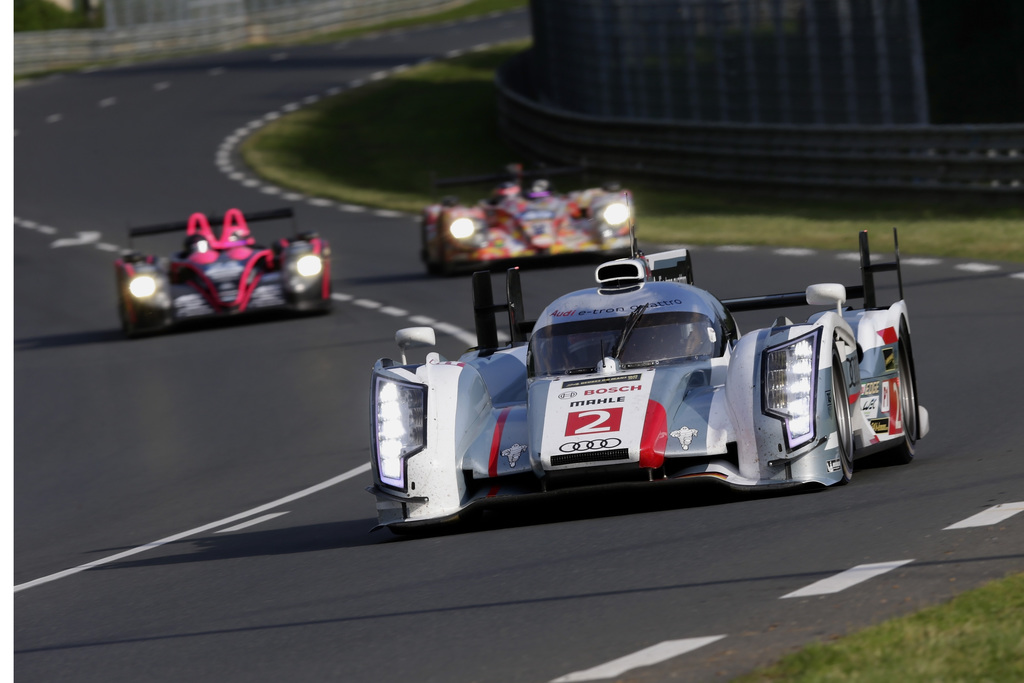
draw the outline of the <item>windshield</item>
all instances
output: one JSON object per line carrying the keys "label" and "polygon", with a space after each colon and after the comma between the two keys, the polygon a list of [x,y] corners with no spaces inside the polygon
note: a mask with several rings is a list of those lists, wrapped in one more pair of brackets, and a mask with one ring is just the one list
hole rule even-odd
{"label": "windshield", "polygon": [[[555,324],[535,331],[530,341],[530,374],[534,376],[591,373],[603,357],[612,355],[622,338],[627,319],[620,317],[609,317]],[[707,316],[698,313],[673,311],[665,312],[647,312],[636,319],[635,326],[625,337],[625,343],[618,357],[625,367],[648,365],[678,359],[713,356],[720,333]]]}

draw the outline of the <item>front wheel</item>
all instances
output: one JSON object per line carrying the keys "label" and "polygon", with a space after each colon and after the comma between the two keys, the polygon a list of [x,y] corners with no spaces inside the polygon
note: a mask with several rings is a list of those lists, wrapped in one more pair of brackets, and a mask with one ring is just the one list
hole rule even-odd
{"label": "front wheel", "polygon": [[838,353],[834,351],[832,365],[832,395],[836,424],[840,462],[842,474],[841,484],[849,483],[853,475],[853,432],[847,383],[843,371],[843,364]]}

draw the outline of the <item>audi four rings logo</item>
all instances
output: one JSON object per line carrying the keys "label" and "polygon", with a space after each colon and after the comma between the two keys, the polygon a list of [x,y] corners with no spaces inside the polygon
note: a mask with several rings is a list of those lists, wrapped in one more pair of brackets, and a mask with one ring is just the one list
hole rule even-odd
{"label": "audi four rings logo", "polygon": [[569,399],[573,398],[577,396],[577,392],[571,391],[563,392],[558,395],[558,399]]}
{"label": "audi four rings logo", "polygon": [[601,449],[610,449],[615,448],[621,445],[621,440],[617,438],[608,438],[566,443],[559,446],[559,452],[568,453],[586,451],[591,451]]}

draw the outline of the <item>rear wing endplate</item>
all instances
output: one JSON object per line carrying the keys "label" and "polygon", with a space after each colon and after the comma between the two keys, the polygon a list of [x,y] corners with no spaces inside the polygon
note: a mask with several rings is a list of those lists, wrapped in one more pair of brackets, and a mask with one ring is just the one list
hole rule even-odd
{"label": "rear wing endplate", "polygon": [[523,301],[519,268],[510,268],[506,274],[506,303],[495,304],[492,289],[490,271],[473,272],[472,278],[474,305],[474,319],[477,337],[477,349],[498,349],[497,325],[496,314],[507,312],[510,338],[513,345],[525,342],[533,328],[535,321],[526,319]]}

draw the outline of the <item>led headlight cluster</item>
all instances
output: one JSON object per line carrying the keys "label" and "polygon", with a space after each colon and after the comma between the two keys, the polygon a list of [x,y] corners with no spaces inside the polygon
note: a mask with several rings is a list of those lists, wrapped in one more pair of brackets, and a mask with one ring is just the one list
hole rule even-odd
{"label": "led headlight cluster", "polygon": [[620,225],[628,220],[630,216],[630,212],[629,208],[626,204],[619,202],[614,202],[605,207],[602,213],[603,220],[610,225],[615,226]]}
{"label": "led headlight cluster", "polygon": [[465,217],[461,217],[454,220],[449,227],[449,231],[452,236],[457,239],[465,239],[471,237],[476,231],[476,224],[472,219]]}
{"label": "led headlight cluster", "polygon": [[322,262],[319,256],[312,254],[307,254],[299,258],[296,264],[296,269],[299,275],[306,277],[313,277],[319,274],[322,269]]}
{"label": "led headlight cluster", "polygon": [[407,383],[376,375],[375,380],[373,409],[374,415],[374,436],[379,477],[383,484],[402,490],[407,490],[406,471],[406,458],[420,451],[425,446],[426,434],[426,385]]}
{"label": "led headlight cluster", "polygon": [[156,281],[151,275],[136,275],[130,282],[128,286],[129,291],[135,298],[146,298],[152,296],[156,291]]}
{"label": "led headlight cluster", "polygon": [[765,350],[763,361],[763,413],[781,419],[786,425],[787,448],[792,449],[813,439],[815,434],[814,415],[817,374],[817,351],[819,344],[820,329],[781,345]]}

